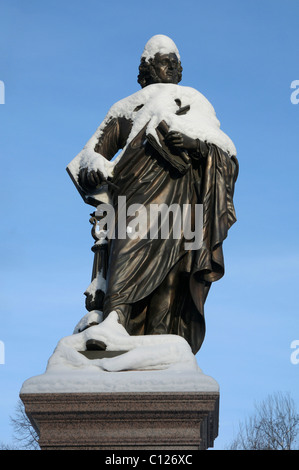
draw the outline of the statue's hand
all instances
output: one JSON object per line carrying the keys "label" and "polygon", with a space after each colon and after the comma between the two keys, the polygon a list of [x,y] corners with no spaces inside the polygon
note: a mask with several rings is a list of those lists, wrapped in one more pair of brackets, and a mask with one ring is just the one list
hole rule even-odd
{"label": "statue's hand", "polygon": [[194,150],[197,148],[197,144],[196,139],[191,138],[184,134],[180,132],[174,131],[169,131],[164,138],[166,145],[170,148],[186,150]]}
{"label": "statue's hand", "polygon": [[81,168],[79,172],[78,179],[80,186],[87,191],[94,190],[94,189],[105,181],[105,179],[101,171],[99,170],[88,170],[88,168]]}

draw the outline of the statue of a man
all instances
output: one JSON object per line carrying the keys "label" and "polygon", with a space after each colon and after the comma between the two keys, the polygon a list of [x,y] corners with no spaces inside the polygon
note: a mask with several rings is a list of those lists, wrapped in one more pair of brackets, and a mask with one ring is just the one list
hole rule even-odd
{"label": "statue of a man", "polygon": [[[213,108],[201,94],[192,88],[179,86],[182,75],[180,56],[177,47],[171,39],[160,34],[148,40],[141,58],[138,80],[142,90],[114,105],[97,131],[77,158],[76,178],[81,191],[86,194],[94,194],[104,183],[108,183],[109,195],[117,215],[119,196],[125,196],[127,206],[141,205],[149,216],[152,207],[163,204],[166,208],[177,207],[184,215],[184,208],[189,207],[192,229],[197,231],[196,218],[196,206],[201,205],[203,212],[201,245],[189,248],[184,230],[175,238],[171,227],[167,237],[153,236],[151,219],[147,221],[142,237],[119,237],[117,228],[113,239],[108,240],[108,266],[103,313],[105,319],[113,310],[118,313],[119,320],[130,335],[175,334],[185,338],[195,354],[201,346],[205,333],[204,306],[211,284],[222,277],[224,273],[222,245],[229,229],[236,219],[233,203],[234,185],[237,177],[238,167],[234,145],[221,130]],[[126,224],[128,227],[133,216],[127,214]],[[122,153],[111,161],[121,148]],[[164,220],[159,219],[160,229]]]}

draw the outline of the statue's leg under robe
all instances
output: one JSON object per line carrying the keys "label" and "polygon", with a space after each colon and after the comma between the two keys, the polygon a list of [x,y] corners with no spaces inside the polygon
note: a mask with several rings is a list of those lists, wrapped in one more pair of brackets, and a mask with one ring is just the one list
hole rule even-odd
{"label": "statue's leg under robe", "polygon": [[173,312],[175,305],[175,301],[176,293],[179,282],[180,261],[172,269],[161,284],[150,297],[146,315],[145,330],[145,334],[170,334],[171,332]]}
{"label": "statue's leg under robe", "polygon": [[175,300],[176,294],[180,279],[180,274],[181,262],[177,262],[160,285],[155,290],[155,291],[145,298],[132,304],[126,304],[118,305],[115,309],[117,312],[121,323],[131,335],[148,334],[172,334],[171,330],[173,321],[173,314],[176,307]]}

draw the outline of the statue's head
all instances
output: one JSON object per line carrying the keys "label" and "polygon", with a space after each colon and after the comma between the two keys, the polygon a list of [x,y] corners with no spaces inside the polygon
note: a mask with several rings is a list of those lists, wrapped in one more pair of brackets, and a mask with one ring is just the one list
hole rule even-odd
{"label": "statue's head", "polygon": [[182,69],[179,52],[174,42],[169,37],[162,35],[155,35],[147,43],[142,54],[139,69],[138,82],[141,86],[143,88],[148,85],[156,83],[169,83],[176,84],[180,82],[182,78]]}

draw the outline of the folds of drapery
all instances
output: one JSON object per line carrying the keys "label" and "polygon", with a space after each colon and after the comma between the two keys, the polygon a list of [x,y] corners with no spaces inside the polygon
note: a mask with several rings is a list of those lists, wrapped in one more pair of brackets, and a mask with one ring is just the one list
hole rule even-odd
{"label": "folds of drapery", "polygon": [[[183,238],[178,240],[144,239],[111,240],[110,245],[109,264],[104,316],[121,304],[142,304],[142,311],[135,310],[135,315],[132,319],[132,331],[137,334],[144,330],[144,323],[146,315],[143,301],[152,295],[177,263],[181,263],[182,278],[178,289],[170,322],[171,328],[169,333],[181,335],[188,341],[194,353],[200,349],[205,333],[204,306],[211,284],[221,278],[224,273],[224,260],[222,246],[230,228],[236,220],[233,202],[234,187],[238,172],[238,163],[236,157],[230,157],[222,150],[215,145],[209,143],[209,152],[199,171],[195,171],[191,168],[179,175],[167,160],[163,159],[163,152],[158,153],[149,143],[145,146],[146,130],[144,128],[130,144],[115,169],[113,181],[121,190],[114,197],[117,210],[116,196],[125,195],[127,204],[143,204],[147,209],[152,204],[184,204],[197,203],[203,205],[203,242],[199,249],[190,253],[185,252],[183,246]],[[143,325],[142,330],[138,331],[137,325]]]}

